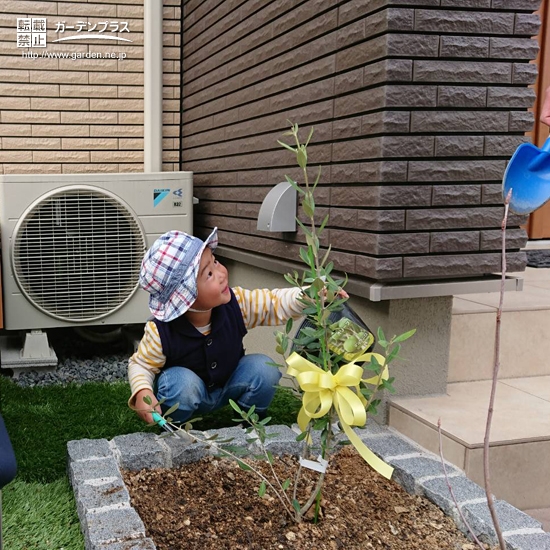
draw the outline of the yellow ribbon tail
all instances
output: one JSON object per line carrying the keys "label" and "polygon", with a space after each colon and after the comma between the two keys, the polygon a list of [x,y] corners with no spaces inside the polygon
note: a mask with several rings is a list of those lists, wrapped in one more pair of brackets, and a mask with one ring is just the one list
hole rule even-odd
{"label": "yellow ribbon tail", "polygon": [[362,382],[367,384],[376,385],[380,383],[380,381],[389,379],[389,370],[387,366],[385,366],[381,377],[377,375],[373,377],[367,379],[363,379]]}
{"label": "yellow ribbon tail", "polygon": [[297,420],[298,425],[302,432],[305,432],[309,423],[311,419],[309,415],[307,415],[307,414],[304,407],[302,406],[299,412]]}
{"label": "yellow ribbon tail", "polygon": [[371,451],[360,439],[351,428],[351,427],[343,422],[340,423],[347,437],[357,450],[363,459],[375,470],[381,475],[388,479],[391,479],[394,469],[394,468],[388,465]]}

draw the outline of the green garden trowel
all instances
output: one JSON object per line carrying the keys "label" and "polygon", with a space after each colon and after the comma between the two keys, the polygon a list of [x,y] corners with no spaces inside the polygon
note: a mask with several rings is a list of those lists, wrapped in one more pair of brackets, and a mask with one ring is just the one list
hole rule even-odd
{"label": "green garden trowel", "polygon": [[510,209],[519,214],[528,214],[539,208],[550,200],[550,136],[541,149],[530,143],[523,143],[515,151],[506,169],[503,179],[502,193],[505,199],[510,189],[512,189],[510,204]]}

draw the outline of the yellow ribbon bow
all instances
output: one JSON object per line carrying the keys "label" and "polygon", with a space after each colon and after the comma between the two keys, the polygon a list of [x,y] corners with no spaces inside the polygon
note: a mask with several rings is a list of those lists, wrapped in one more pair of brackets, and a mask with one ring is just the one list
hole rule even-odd
{"label": "yellow ribbon bow", "polygon": [[[360,439],[351,428],[351,426],[363,426],[366,422],[366,412],[365,407],[367,402],[359,390],[359,385],[362,380],[363,368],[354,361],[370,361],[371,355],[375,357],[380,365],[384,365],[385,361],[382,355],[374,353],[370,353],[359,356],[351,362],[340,367],[336,375],[326,371],[294,352],[286,360],[288,367],[287,374],[296,378],[301,388],[304,392],[301,409],[298,416],[298,424],[301,430],[305,431],[311,419],[325,416],[333,405],[339,417],[343,431],[366,462],[379,473],[388,479],[392,476],[393,468],[385,463],[371,451]],[[376,384],[380,377],[376,376],[362,381],[371,384]],[[389,378],[386,365],[382,375],[383,380]]]}

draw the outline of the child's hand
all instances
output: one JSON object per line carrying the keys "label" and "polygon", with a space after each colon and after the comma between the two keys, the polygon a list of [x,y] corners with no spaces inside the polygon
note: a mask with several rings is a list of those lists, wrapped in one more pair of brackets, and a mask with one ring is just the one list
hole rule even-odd
{"label": "child's hand", "polygon": [[342,288],[341,287],[337,293],[337,296],[341,298],[345,298],[345,299],[349,298],[349,294]]}
{"label": "child's hand", "polygon": [[542,107],[541,107],[539,120],[545,125],[550,126],[550,86],[548,86],[545,91],[544,96],[542,99]]}
{"label": "child's hand", "polygon": [[[163,414],[157,399],[153,392],[149,389],[145,388],[136,393],[135,400],[134,409],[140,418],[147,423],[150,424],[154,422],[152,416],[151,410],[153,409],[160,414]],[[151,401],[151,404],[147,404],[144,400],[145,397],[150,397]]]}

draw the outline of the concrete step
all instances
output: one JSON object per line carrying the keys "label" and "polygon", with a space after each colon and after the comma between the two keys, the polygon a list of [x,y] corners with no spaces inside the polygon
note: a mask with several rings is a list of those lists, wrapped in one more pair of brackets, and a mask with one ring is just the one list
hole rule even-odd
{"label": "concrete step", "polygon": [[[501,342],[499,379],[550,375],[550,291],[550,269],[528,269],[525,274],[524,287],[523,292],[505,292],[501,322]],[[496,321],[496,313],[499,301],[499,293],[456,295],[453,300],[448,380],[449,383],[491,379],[494,361],[494,345]]]}
{"label": "concrete step", "polygon": [[[550,506],[550,404],[550,376],[538,376],[498,380],[490,442],[490,457],[492,488],[496,496],[509,502],[522,510],[538,510],[542,519]],[[445,458],[463,470],[470,479],[483,486],[483,445],[491,381],[449,383],[446,395],[426,397],[393,398],[389,410],[389,425],[434,453],[439,453],[438,419],[441,418],[443,449]],[[525,350],[524,346],[518,343],[518,349]]]}

